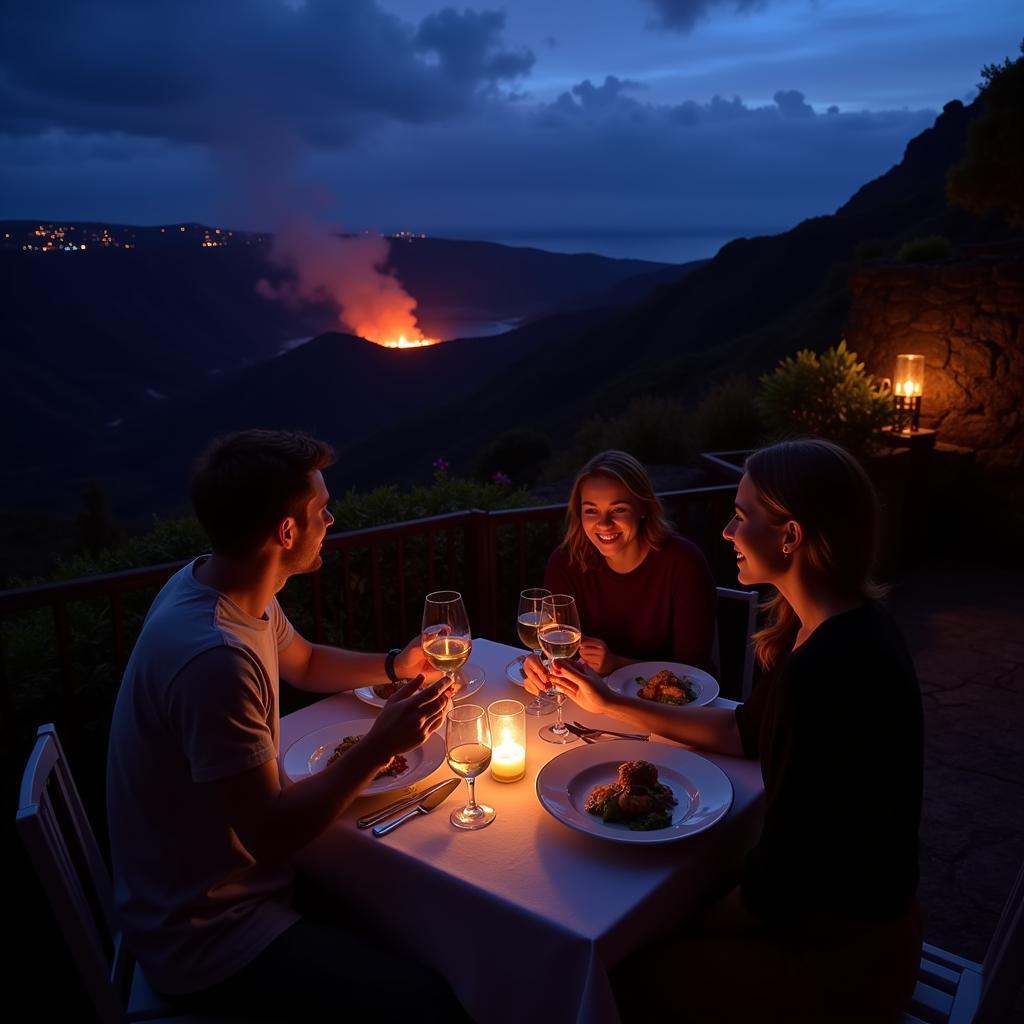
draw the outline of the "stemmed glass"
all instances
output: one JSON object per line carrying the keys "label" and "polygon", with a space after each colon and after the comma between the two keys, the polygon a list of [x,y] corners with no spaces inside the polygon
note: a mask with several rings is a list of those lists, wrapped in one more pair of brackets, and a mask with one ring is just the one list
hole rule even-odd
{"label": "stemmed glass", "polygon": [[455,706],[447,713],[445,731],[445,745],[448,764],[456,774],[466,779],[469,792],[468,804],[452,812],[450,818],[452,825],[462,830],[473,830],[485,827],[495,820],[496,815],[492,807],[476,803],[474,786],[476,777],[488,768],[492,754],[492,743],[488,717],[483,707],[469,704]]}
{"label": "stemmed glass", "polygon": [[[570,659],[576,655],[580,647],[581,633],[578,612],[574,598],[569,595],[552,595],[542,599],[538,629],[538,641],[543,652],[551,659]],[[566,727],[562,719],[562,708],[566,697],[554,685],[545,692],[556,704],[557,715],[554,723],[541,729],[538,735],[546,741],[563,745],[575,742],[577,738]]]}
{"label": "stemmed glass", "polygon": [[453,591],[437,591],[427,595],[425,599],[421,631],[421,646],[428,663],[435,669],[445,673],[451,683],[455,682],[455,673],[468,661],[472,648],[472,642],[469,621],[461,595]]}
{"label": "stemmed glass", "polygon": [[[517,629],[521,642],[540,658],[542,653],[537,640],[537,626],[539,622],[541,602],[543,598],[551,596],[551,592],[541,588],[529,588],[520,593],[517,614]],[[550,714],[555,710],[553,702],[542,695],[537,695],[525,708],[527,714],[540,716]],[[506,674],[523,678],[523,663],[526,656],[520,656],[506,667]]]}

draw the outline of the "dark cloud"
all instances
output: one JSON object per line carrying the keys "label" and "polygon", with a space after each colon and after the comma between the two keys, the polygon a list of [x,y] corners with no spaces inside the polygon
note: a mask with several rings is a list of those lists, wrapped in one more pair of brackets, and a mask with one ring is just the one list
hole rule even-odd
{"label": "dark cloud", "polygon": [[[493,109],[468,119],[399,130],[397,126],[359,148],[359,159],[342,160],[325,153],[317,173],[338,183],[339,194],[360,196],[361,226],[458,231],[466,237],[487,237],[488,229],[515,222],[520,228],[621,228],[741,226],[747,231],[778,230],[809,216],[831,212],[865,183],[898,161],[908,140],[934,121],[933,111],[860,112],[787,117],[777,103],[747,104],[738,98],[671,105],[637,101],[626,84],[580,84],[551,104]],[[400,151],[415,152],[415,188],[410,188]],[[604,103],[583,104],[594,96],[604,96]]]}
{"label": "dark cloud", "polygon": [[816,116],[813,107],[805,101],[804,94],[797,90],[779,90],[774,95],[774,106],[749,107],[738,95],[730,100],[717,95],[704,104],[690,100],[674,105],[644,103],[627,93],[644,88],[638,83],[608,75],[601,86],[596,86],[589,80],[582,81],[550,103],[540,108],[543,123],[558,125],[566,118],[598,117],[605,122],[625,117],[634,122],[667,123],[686,126],[706,122],[723,122],[756,119],[776,121],[780,118],[803,118]]}
{"label": "dark cloud", "polygon": [[698,21],[708,15],[712,8],[728,7],[739,13],[762,8],[767,5],[767,0],[645,0],[658,13],[651,26],[681,32],[690,32]]}
{"label": "dark cloud", "polygon": [[625,93],[644,88],[638,83],[611,75],[607,75],[601,86],[596,86],[588,79],[573,86],[571,92],[562,93],[548,108],[546,112],[571,116],[590,115],[594,114],[605,115],[614,111],[625,111],[633,113],[641,109],[640,104]]}
{"label": "dark cloud", "polygon": [[141,4],[136,0],[49,0],[45,3],[6,6],[0,45],[0,132],[34,135],[55,127],[82,132],[113,132],[211,144],[259,133],[278,123],[296,140],[324,144],[347,143],[381,121],[425,122],[464,113],[480,99],[530,71],[532,52],[503,46],[504,14],[450,9],[426,17],[417,28],[385,12],[374,0],[312,0],[290,5],[278,0],[181,0],[168,4]]}
{"label": "dark cloud", "polygon": [[417,49],[437,54],[443,72],[460,84],[476,87],[481,83],[493,83],[518,77],[529,73],[535,59],[531,51],[524,49],[514,52],[502,50],[500,38],[505,26],[504,12],[464,10],[461,14],[451,7],[423,19],[416,36]]}
{"label": "dark cloud", "polygon": [[[603,79],[601,84],[579,85],[554,104],[490,104],[456,119],[407,125],[392,121],[344,149],[307,147],[292,175],[308,191],[308,182],[328,183],[339,200],[324,199],[321,215],[349,228],[444,230],[468,237],[502,237],[490,229],[505,227],[590,230],[731,227],[743,234],[782,229],[805,217],[832,211],[861,186],[899,160],[907,141],[934,121],[930,111],[850,112],[786,118],[777,103],[748,104],[737,98],[667,105],[637,100],[627,82]],[[238,179],[219,170],[206,147],[140,139],[107,140],[78,134],[52,133],[0,141],[0,216],[87,217],[149,223],[199,219],[225,226],[265,228],[273,194],[254,196],[245,215],[229,213],[222,190],[239,191]],[[269,187],[279,175],[256,176]]]}
{"label": "dark cloud", "polygon": [[775,93],[773,98],[783,117],[814,117],[815,113],[812,107],[805,102],[803,93],[796,90],[780,90]]}

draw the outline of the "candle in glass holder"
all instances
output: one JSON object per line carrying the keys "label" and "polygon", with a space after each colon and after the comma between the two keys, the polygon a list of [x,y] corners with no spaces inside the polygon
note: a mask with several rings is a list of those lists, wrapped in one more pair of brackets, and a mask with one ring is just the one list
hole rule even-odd
{"label": "candle in glass holder", "polygon": [[494,781],[511,783],[521,780],[525,774],[525,709],[521,702],[514,700],[498,700],[489,705],[488,712],[490,720],[492,740],[491,774]]}

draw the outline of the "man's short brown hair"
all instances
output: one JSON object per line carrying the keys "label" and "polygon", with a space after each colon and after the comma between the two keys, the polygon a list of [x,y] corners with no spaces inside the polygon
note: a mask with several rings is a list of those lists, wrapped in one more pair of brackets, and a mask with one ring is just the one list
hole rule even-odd
{"label": "man's short brown hair", "polygon": [[196,515],[209,537],[214,552],[232,558],[247,558],[259,549],[281,520],[289,515],[301,517],[311,493],[310,474],[335,462],[335,452],[330,445],[302,433],[252,429],[215,439],[195,463],[191,483],[191,494]]}

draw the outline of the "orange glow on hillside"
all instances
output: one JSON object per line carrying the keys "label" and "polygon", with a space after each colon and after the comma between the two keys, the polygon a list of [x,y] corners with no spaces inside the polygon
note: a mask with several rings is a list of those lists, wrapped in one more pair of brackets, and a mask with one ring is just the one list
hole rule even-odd
{"label": "orange glow on hillside", "polygon": [[405,292],[393,277],[375,274],[371,289],[366,289],[367,293],[349,297],[340,318],[354,334],[383,347],[394,349],[420,348],[438,344],[440,339],[425,337],[419,327],[415,313],[415,300]]}
{"label": "orange glow on hillside", "polygon": [[439,343],[439,339],[418,338],[408,339],[402,334],[397,340],[378,341],[374,342],[384,347],[402,349],[424,347],[434,345]]}

